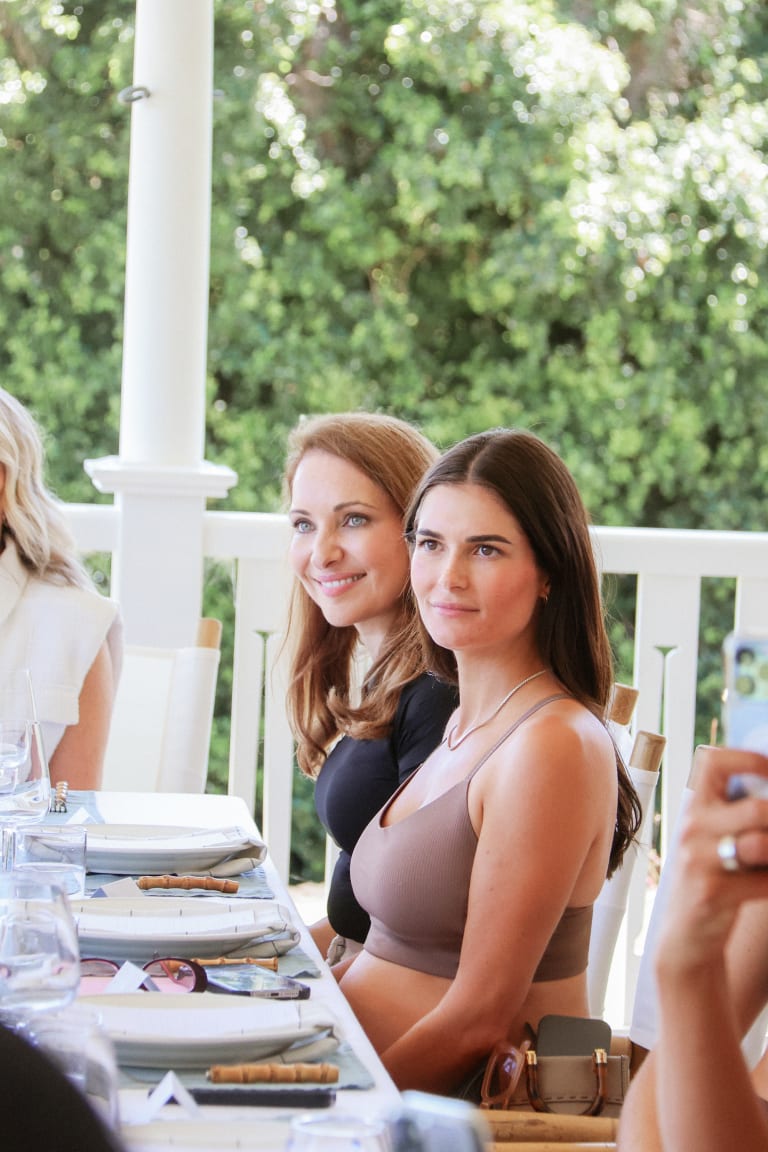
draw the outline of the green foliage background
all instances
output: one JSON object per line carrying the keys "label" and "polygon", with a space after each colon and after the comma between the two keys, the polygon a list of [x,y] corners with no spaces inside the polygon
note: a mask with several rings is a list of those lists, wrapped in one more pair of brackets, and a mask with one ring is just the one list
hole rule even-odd
{"label": "green foliage background", "polygon": [[[570,463],[596,523],[722,529],[765,529],[768,182],[766,169],[768,8],[757,0],[482,3],[471,0],[215,0],[215,87],[207,457],[238,470],[229,508],[278,509],[284,434],[301,413],[359,408],[387,410],[418,423],[441,445],[493,424],[522,424],[538,430]],[[130,112],[115,96],[132,78],[134,2],[53,3],[47,0],[0,0],[0,362],[3,385],[31,406],[47,430],[50,482],[65,500],[96,500],[81,461],[117,451],[125,231]],[[701,683],[703,725],[716,708],[719,647],[733,589],[707,587]],[[628,676],[625,635],[633,594],[618,584],[613,605],[619,673]],[[208,609],[226,617],[231,573],[211,570]],[[215,759],[226,764],[224,720],[216,736]],[[229,688],[226,660],[220,690]]]}

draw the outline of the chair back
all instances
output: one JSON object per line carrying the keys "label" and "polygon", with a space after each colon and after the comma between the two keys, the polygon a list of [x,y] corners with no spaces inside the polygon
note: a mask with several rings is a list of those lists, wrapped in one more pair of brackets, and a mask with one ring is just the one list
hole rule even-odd
{"label": "chair back", "polygon": [[221,623],[204,617],[199,623],[197,645],[173,649],[126,645],[124,650],[123,665],[115,700],[104,764],[102,788],[117,791],[202,792],[205,788],[220,650]]}
{"label": "chair back", "polygon": [[[590,1015],[603,1017],[611,967],[628,905],[630,892],[638,859],[646,860],[650,842],[655,793],[661,760],[666,742],[665,736],[640,730],[636,736],[627,764],[628,772],[639,798],[642,811],[641,824],[634,843],[628,848],[621,865],[611,878],[606,880],[594,906],[587,975]],[[628,949],[624,949],[623,963],[627,960]]]}

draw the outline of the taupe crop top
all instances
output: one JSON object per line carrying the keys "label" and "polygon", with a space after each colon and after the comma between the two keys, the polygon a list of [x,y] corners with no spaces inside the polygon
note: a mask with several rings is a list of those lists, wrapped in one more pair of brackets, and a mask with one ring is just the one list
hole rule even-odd
{"label": "taupe crop top", "polygon": [[[382,826],[382,814],[410,781],[405,782],[364,830],[352,854],[351,875],[355,896],[371,917],[371,927],[364,947],[371,954],[400,965],[437,976],[453,978],[457,972],[467,912],[470,880],[478,839],[470,821],[467,799],[470,781],[482,765],[523,722],[548,703],[569,697],[559,693],[537,703],[517,720],[464,778],[442,795],[391,826]],[[567,908],[551,937],[534,976],[535,983],[575,976],[586,970],[593,905]]]}

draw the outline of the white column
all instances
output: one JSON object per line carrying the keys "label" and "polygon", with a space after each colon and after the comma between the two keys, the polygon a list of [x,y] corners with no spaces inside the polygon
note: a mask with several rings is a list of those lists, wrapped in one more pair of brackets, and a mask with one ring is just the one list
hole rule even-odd
{"label": "white column", "polygon": [[172,646],[192,643],[201,609],[203,560],[202,529],[207,497],[223,497],[238,477],[230,470],[204,461],[212,125],[213,0],[137,0],[133,86],[123,96],[132,101],[120,445],[120,456],[85,462],[86,470],[99,490],[113,493],[119,513],[118,543],[113,557],[112,594],[120,600],[128,643]]}
{"label": "white column", "polygon": [[203,457],[209,266],[212,109],[213,0],[137,0],[133,88],[150,93],[132,104],[128,215],[120,455],[125,461],[195,466]]}

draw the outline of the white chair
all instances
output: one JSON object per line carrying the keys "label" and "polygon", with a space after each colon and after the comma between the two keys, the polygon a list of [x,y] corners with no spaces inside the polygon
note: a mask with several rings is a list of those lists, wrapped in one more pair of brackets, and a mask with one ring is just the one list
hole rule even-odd
{"label": "white chair", "polygon": [[122,671],[117,689],[103,771],[102,789],[118,791],[200,792],[205,790],[216,685],[220,655],[221,622],[205,618],[200,621],[196,646],[174,649],[134,646],[125,646]]}
{"label": "white chair", "polygon": [[[636,988],[629,1034],[633,1044],[649,1050],[655,1047],[658,1033],[658,1015],[657,994],[654,973],[654,959],[669,897],[671,878],[676,865],[680,827],[694,793],[698,771],[696,754],[686,787],[683,792],[677,818],[661,872],[646,933]],[[768,1029],[768,1006],[756,1020],[742,1041],[742,1051],[747,1061],[752,1067],[763,1053]]]}
{"label": "white chair", "polygon": [[628,849],[620,867],[604,884],[594,906],[587,974],[590,1015],[598,1017],[603,1016],[611,966],[628,903],[630,889],[637,860],[646,857],[650,835],[649,815],[653,812],[655,791],[659,776],[659,768],[666,740],[662,735],[640,731],[636,736],[627,767],[641,804],[642,819],[635,841]]}

